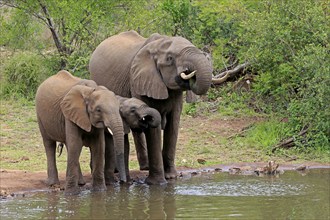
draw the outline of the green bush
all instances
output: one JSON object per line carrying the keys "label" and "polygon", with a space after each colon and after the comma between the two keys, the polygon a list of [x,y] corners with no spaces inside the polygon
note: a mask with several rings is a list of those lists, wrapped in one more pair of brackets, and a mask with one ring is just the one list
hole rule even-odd
{"label": "green bush", "polygon": [[326,149],[330,154],[330,145],[329,141],[330,135],[330,101],[330,56],[328,50],[320,45],[311,44],[306,46],[305,48],[298,53],[293,62],[297,67],[300,74],[301,81],[295,98],[291,100],[288,110],[290,114],[290,124],[296,133],[305,128],[308,127],[309,131],[307,137],[297,140],[297,144],[304,147],[313,146],[318,149]]}
{"label": "green bush", "polygon": [[29,52],[18,52],[5,62],[3,67],[3,71],[2,90],[1,92],[4,97],[24,97],[30,100],[34,99],[37,89],[40,83],[45,79],[51,75],[57,73],[56,68],[59,64],[57,59],[53,57],[47,58],[38,54],[33,53]]}
{"label": "green bush", "polygon": [[[329,36],[326,27],[329,19],[328,8],[324,1],[305,0],[298,3],[294,1],[269,1],[259,5],[259,9],[242,23],[247,29],[244,46],[240,51],[241,56],[249,58],[254,70],[258,75],[253,86],[253,95],[256,101],[257,108],[267,113],[280,114],[289,118],[290,129],[286,136],[295,136],[296,144],[300,149],[313,148],[329,152],[330,125],[329,120],[329,101],[330,93],[329,89],[330,77]],[[304,136],[296,136],[300,131],[308,126],[308,133]]]}

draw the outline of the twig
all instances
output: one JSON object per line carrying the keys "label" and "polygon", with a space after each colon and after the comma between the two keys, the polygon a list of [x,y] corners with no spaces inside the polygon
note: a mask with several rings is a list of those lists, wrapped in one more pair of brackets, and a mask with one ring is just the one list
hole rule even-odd
{"label": "twig", "polygon": [[[285,148],[287,149],[292,147],[295,146],[295,140],[296,138],[294,137],[293,137],[283,140],[277,145],[272,149],[272,153],[273,153],[279,148]],[[297,136],[302,136],[306,134],[308,130],[308,127],[306,128],[302,130],[301,130]]]}
{"label": "twig", "polygon": [[252,124],[251,124],[246,127],[242,128],[240,132],[234,134],[229,136],[228,138],[227,136],[227,139],[231,139],[235,137],[244,137],[244,134],[252,128],[253,128],[254,124],[253,122]]}

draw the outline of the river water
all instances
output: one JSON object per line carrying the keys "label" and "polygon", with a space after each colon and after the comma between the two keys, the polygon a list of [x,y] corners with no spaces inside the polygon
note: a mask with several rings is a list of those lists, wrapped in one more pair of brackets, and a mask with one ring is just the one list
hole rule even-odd
{"label": "river water", "polygon": [[330,169],[314,169],[301,173],[294,171],[288,171],[278,176],[267,176],[261,177],[255,176],[233,175],[226,173],[205,174],[176,180],[163,186],[151,186],[137,183],[127,186],[109,186],[107,192],[91,192],[87,190],[76,196],[64,196],[63,192],[40,192],[29,194],[25,197],[9,199],[0,201],[1,207],[1,220],[10,219],[132,219],[186,219],[190,218],[201,219],[330,219]]}

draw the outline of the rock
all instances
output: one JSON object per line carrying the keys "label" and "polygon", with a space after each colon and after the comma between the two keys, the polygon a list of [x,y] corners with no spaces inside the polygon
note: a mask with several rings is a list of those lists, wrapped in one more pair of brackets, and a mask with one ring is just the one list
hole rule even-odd
{"label": "rock", "polygon": [[298,166],[294,169],[298,171],[302,171],[306,170],[307,166],[303,164]]}
{"label": "rock", "polygon": [[238,174],[242,171],[241,170],[239,167],[232,167],[234,168],[229,168],[229,174]]}
{"label": "rock", "polygon": [[200,164],[205,164],[206,162],[206,160],[204,159],[197,159],[197,162]]}

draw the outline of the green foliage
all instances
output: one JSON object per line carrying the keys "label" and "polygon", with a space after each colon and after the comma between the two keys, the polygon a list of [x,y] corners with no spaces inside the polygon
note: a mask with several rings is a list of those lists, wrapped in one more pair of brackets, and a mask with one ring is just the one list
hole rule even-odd
{"label": "green foliage", "polygon": [[246,116],[257,115],[257,114],[253,109],[249,108],[250,102],[249,103],[250,97],[249,93],[239,93],[238,91],[234,91],[230,88],[233,86],[225,86],[227,87],[217,88],[211,88],[208,93],[207,97],[209,101],[213,103],[216,107],[217,112],[218,112],[222,115],[233,116],[238,117],[242,116]]}
{"label": "green foliage", "polygon": [[45,49],[40,41],[42,33],[42,26],[37,23],[35,19],[31,19],[27,14],[20,10],[11,10],[8,8],[0,10],[2,11],[0,19],[0,29],[6,31],[1,31],[0,44],[9,47],[13,49],[37,49],[35,48],[41,49]]}
{"label": "green foliage", "polygon": [[279,119],[269,119],[271,120],[264,121],[257,124],[253,127],[251,129],[248,133],[246,141],[251,145],[259,147],[260,149],[264,149],[269,153],[270,153],[273,147],[280,141],[287,136],[287,135],[290,131],[290,127],[287,123],[283,122],[282,121],[281,123]]}
{"label": "green foliage", "polygon": [[[289,101],[296,96],[296,90],[301,87],[301,75],[299,68],[294,61],[298,54],[305,49],[306,45],[312,44],[325,46],[329,43],[324,28],[327,22],[327,16],[323,10],[321,2],[309,1],[305,1],[297,4],[293,1],[271,1],[267,3],[259,5],[259,12],[254,12],[254,15],[249,17],[243,24],[249,28],[245,34],[247,47],[242,47],[242,53],[253,63],[253,67],[259,75],[255,89],[256,93],[262,96],[273,96],[275,105],[286,108]],[[258,35],[258,40],[254,37]],[[275,102],[279,100],[283,103]]]}
{"label": "green foliage", "polygon": [[241,31],[240,22],[245,17],[246,11],[242,2],[237,0],[212,0],[210,1],[198,1],[194,2],[194,6],[198,8],[199,13],[197,15],[198,25],[195,30],[194,33],[195,38],[193,42],[201,47],[206,47],[213,55],[214,70],[222,69],[236,61],[238,59],[237,55],[240,43],[238,36]]}
{"label": "green foliage", "polygon": [[196,20],[197,8],[193,6],[189,0],[167,0],[162,3],[162,9],[167,15],[167,19],[165,17],[165,19],[170,21],[169,23],[164,24],[164,30],[173,36],[181,36],[191,40],[193,39],[193,30]]}
{"label": "green foliage", "polygon": [[[89,1],[85,0],[81,1],[73,1],[69,0],[59,1],[55,0],[45,1],[30,0],[32,1],[5,1],[6,5],[11,6],[10,22],[6,22],[7,18],[1,17],[7,31],[4,35],[8,42],[15,42],[14,36],[26,35],[27,36],[34,36],[30,30],[41,26],[36,24],[37,21],[44,26],[43,31],[51,34],[54,45],[57,49],[58,55],[61,59],[61,67],[71,71],[80,70],[86,68],[88,57],[91,53],[97,44],[112,32],[114,25],[112,13],[114,8],[120,1]],[[18,27],[11,28],[12,24],[19,23]],[[30,28],[20,28],[22,24]],[[77,56],[85,58],[83,59],[77,59]],[[21,20],[23,19],[31,22],[25,22]],[[47,43],[41,41],[41,45]],[[1,42],[4,46],[7,42]],[[98,32],[101,28],[102,32]],[[124,5],[125,2],[121,1]],[[21,47],[19,49],[25,49]]]}
{"label": "green foliage", "polygon": [[197,114],[197,106],[196,108],[197,104],[195,103],[185,103],[183,106],[183,113],[187,115],[194,116]]}
{"label": "green foliage", "polygon": [[183,114],[188,115],[194,117],[202,115],[210,115],[217,112],[222,116],[238,117],[255,116],[260,115],[253,110],[253,109],[249,107],[250,101],[249,94],[244,92],[240,93],[231,89],[230,86],[219,88],[210,88],[206,96],[201,96],[197,102],[193,103],[184,103],[183,108]]}
{"label": "green foliage", "polygon": [[297,67],[300,74],[301,81],[295,98],[290,102],[288,110],[290,114],[290,122],[295,131],[299,131],[308,126],[310,132],[308,134],[307,138],[297,141],[301,145],[305,147],[308,146],[314,146],[319,149],[325,149],[330,152],[330,145],[329,141],[330,135],[330,89],[330,56],[328,50],[320,45],[315,45],[311,44],[306,46],[304,50],[301,50],[294,59],[294,63]]}
{"label": "green foliage", "polygon": [[49,76],[56,73],[55,67],[57,62],[53,57],[49,58],[46,58],[38,54],[33,53],[29,52],[18,52],[6,62],[4,63],[3,70],[3,76],[4,80],[1,92],[3,96],[8,97],[24,97],[30,100],[34,99],[37,89],[40,83]]}
{"label": "green foliage", "polygon": [[[244,26],[247,27],[245,47],[241,48],[240,53],[252,62],[254,71],[258,73],[253,89],[257,102],[258,108],[269,113],[273,111],[280,112],[289,118],[291,131],[288,135],[296,134],[305,127],[309,127],[309,131],[307,137],[303,137],[295,142],[302,147],[322,148],[324,150],[329,151],[329,132],[330,128],[328,111],[329,107],[329,79],[330,75],[329,62],[329,35],[325,28],[329,23],[328,5],[323,1],[317,1],[307,0],[298,3],[294,1],[268,1],[258,5],[258,10],[244,22]],[[254,36],[258,36],[257,40]]]}

